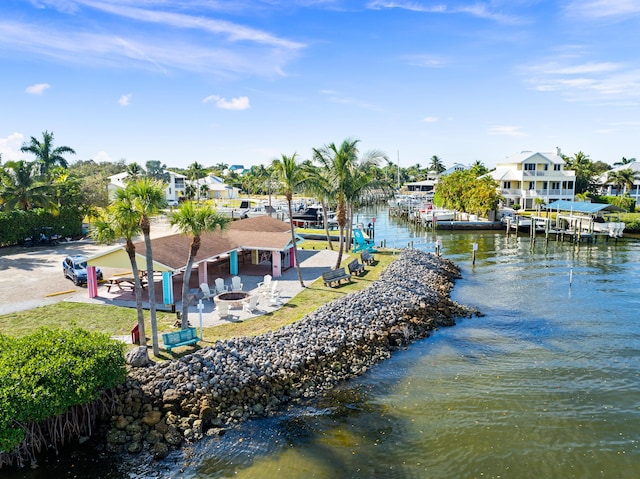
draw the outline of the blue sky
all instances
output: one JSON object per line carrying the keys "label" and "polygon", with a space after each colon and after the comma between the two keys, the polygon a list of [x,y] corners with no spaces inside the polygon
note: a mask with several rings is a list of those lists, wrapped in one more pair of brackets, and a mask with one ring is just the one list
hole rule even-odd
{"label": "blue sky", "polygon": [[310,158],[311,148],[350,138],[360,139],[361,150],[381,150],[400,166],[427,165],[431,156],[438,155],[447,166],[479,160],[491,167],[508,155],[524,150],[551,151],[557,146],[570,156],[579,151],[610,164],[624,157],[640,157],[638,134],[640,130],[640,0],[497,0],[493,1],[351,0],[2,0],[0,15],[0,149],[3,161],[26,158],[19,150],[22,143],[46,130],[54,132],[56,145],[72,146],[78,154],[68,158],[137,162],[155,160],[182,168],[196,161],[202,164],[266,164],[283,154]]}

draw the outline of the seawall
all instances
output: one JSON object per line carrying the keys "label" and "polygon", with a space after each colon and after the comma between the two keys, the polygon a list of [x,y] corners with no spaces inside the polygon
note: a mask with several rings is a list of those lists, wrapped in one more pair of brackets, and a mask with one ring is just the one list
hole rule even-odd
{"label": "seawall", "polygon": [[117,390],[117,413],[110,418],[111,426],[107,434],[107,449],[112,452],[149,453],[159,459],[182,445],[222,431],[226,428],[253,417],[277,414],[282,405],[301,398],[313,397],[347,379],[363,374],[374,364],[389,357],[392,351],[428,335],[437,327],[454,325],[457,317],[470,316],[479,312],[453,302],[448,296],[461,272],[449,259],[407,248],[370,287],[324,305],[298,322],[266,334],[221,341],[178,360],[130,370],[128,381]]}

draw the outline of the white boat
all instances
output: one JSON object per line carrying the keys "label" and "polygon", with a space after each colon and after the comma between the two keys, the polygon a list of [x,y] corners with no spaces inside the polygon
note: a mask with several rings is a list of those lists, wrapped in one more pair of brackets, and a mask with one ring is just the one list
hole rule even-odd
{"label": "white boat", "polygon": [[434,208],[428,209],[420,210],[420,216],[422,220],[426,222],[441,221],[454,221],[456,218],[456,211],[454,210],[438,208]]}
{"label": "white boat", "polygon": [[246,212],[246,216],[250,218],[261,216],[270,216],[279,219],[283,221],[288,221],[288,214],[286,210],[286,205],[284,208],[280,205],[275,205],[270,206],[267,204],[260,204],[251,208]]}

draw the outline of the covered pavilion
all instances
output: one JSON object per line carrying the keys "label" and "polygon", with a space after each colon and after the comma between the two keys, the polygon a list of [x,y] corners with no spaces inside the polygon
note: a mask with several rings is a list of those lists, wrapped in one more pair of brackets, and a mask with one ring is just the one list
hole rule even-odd
{"label": "covered pavilion", "polygon": [[[226,229],[201,235],[201,245],[194,260],[192,273],[189,279],[190,287],[198,288],[201,283],[213,284],[214,279],[220,277],[224,279],[241,274],[259,276],[269,274],[274,278],[279,278],[285,270],[295,266],[290,224],[267,216],[260,216],[231,222]],[[181,294],[182,280],[189,254],[192,237],[180,233],[151,239],[154,273],[161,273],[161,282],[153,280],[150,286],[156,287],[156,298],[163,298],[158,308],[173,310],[176,302],[183,298],[176,298]],[[88,291],[91,298],[98,296],[95,268],[99,266],[104,268],[131,269],[131,262],[123,244],[88,259]],[[146,247],[144,241],[135,243],[137,269],[149,279],[157,276],[147,274],[146,257]],[[295,235],[296,244],[304,240],[301,236]],[[148,292],[142,291],[148,302]],[[197,270],[197,276],[193,274]]]}

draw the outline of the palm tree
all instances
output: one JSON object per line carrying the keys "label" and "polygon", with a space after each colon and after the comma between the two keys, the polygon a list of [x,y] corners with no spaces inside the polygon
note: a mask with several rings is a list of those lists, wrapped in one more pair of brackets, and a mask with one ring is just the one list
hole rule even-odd
{"label": "palm tree", "polygon": [[621,161],[620,161],[613,163],[613,166],[622,166],[627,165],[636,161],[636,158],[631,158],[627,159],[626,157],[622,157]]}
{"label": "palm tree", "polygon": [[139,214],[140,228],[143,234],[144,238],[146,253],[145,252],[150,310],[150,318],[152,333],[152,344],[154,355],[159,355],[155,294],[152,251],[150,233],[150,217],[158,213],[162,207],[166,205],[163,183],[148,177],[145,177],[133,182],[128,183],[126,189],[133,199],[133,206]]}
{"label": "palm tree", "polygon": [[439,174],[445,171],[446,169],[441,159],[437,155],[433,155],[430,159],[429,170],[434,171],[438,174]]}
{"label": "palm tree", "polygon": [[23,160],[7,162],[0,173],[0,202],[3,210],[8,211],[16,209],[29,210],[38,207],[43,207],[46,209],[55,209],[55,204],[51,198],[50,194],[51,186],[41,181],[37,174],[37,169],[34,163],[27,162]]}
{"label": "palm tree", "polygon": [[182,294],[182,329],[188,328],[188,304],[189,282],[191,274],[193,262],[201,245],[201,235],[207,232],[211,232],[219,228],[224,229],[230,220],[216,212],[210,205],[206,205],[195,207],[192,202],[184,202],[178,210],[171,212],[169,219],[171,225],[177,226],[181,233],[192,237],[189,254],[183,277]]}
{"label": "palm tree", "polygon": [[133,240],[140,232],[140,215],[134,206],[134,199],[129,191],[122,188],[117,188],[114,193],[115,197],[113,202],[108,209],[106,213],[95,221],[91,233],[92,237],[99,243],[109,244],[120,238],[125,238],[125,248],[131,264],[134,281],[134,286],[137,314],[137,321],[140,337],[140,347],[147,348],[143,310],[141,283],[136,260],[136,250]]}
{"label": "palm tree", "polygon": [[72,147],[64,146],[53,148],[53,132],[43,131],[43,141],[41,142],[34,137],[31,137],[29,145],[25,142],[21,148],[21,152],[28,152],[34,155],[39,166],[40,174],[46,175],[52,167],[58,165],[67,168],[69,164],[63,156],[65,154],[76,154]]}
{"label": "palm tree", "polygon": [[296,266],[298,278],[301,286],[305,287],[302,277],[300,267],[298,260],[297,249],[293,219],[292,198],[296,189],[304,185],[307,180],[305,170],[298,165],[296,161],[296,152],[291,156],[281,155],[281,159],[275,159],[272,163],[273,170],[275,177],[280,183],[285,195],[288,205],[288,210],[293,248],[294,258]]}
{"label": "palm tree", "polygon": [[206,199],[208,199],[209,190],[209,186],[205,183],[204,183],[200,185],[198,192],[198,197],[199,199],[202,197]]}
{"label": "palm tree", "polygon": [[580,193],[588,191],[593,181],[594,171],[594,166],[592,160],[586,154],[581,151],[579,151],[572,157],[563,156],[565,164],[565,169],[574,170],[576,178],[575,183],[575,192]]}
{"label": "palm tree", "polygon": [[203,165],[200,164],[196,161],[188,166],[186,172],[189,179],[193,181],[203,178],[207,175],[206,171]]}
{"label": "palm tree", "polygon": [[615,186],[619,190],[621,186],[623,189],[623,196],[629,190],[633,188],[633,185],[636,180],[640,179],[640,173],[634,171],[630,168],[627,168],[616,171],[612,171],[608,172],[607,178],[607,182]]}
{"label": "palm tree", "polygon": [[135,181],[144,175],[144,170],[137,162],[132,162],[131,164],[127,165],[126,169],[127,177],[127,181]]}
{"label": "palm tree", "polygon": [[[338,256],[335,267],[339,269],[345,244],[344,237],[345,227],[349,219],[350,205],[357,200],[359,196],[367,190],[382,186],[381,182],[372,182],[373,176],[370,172],[369,167],[377,164],[380,159],[388,160],[383,153],[376,151],[368,152],[359,164],[358,159],[358,152],[357,145],[360,140],[345,139],[338,148],[333,142],[320,149],[313,148],[314,158],[324,169],[331,186],[331,190],[335,196],[336,204],[336,219],[340,232]],[[356,171],[361,167],[363,171]],[[365,185],[365,181],[371,182]]]}
{"label": "palm tree", "polygon": [[324,214],[323,215],[323,224],[330,250],[333,250],[333,244],[328,226],[328,201],[333,195],[331,189],[331,185],[328,180],[322,169],[313,165],[310,161],[305,161],[303,165],[307,179],[307,181],[304,186],[305,190],[305,194],[308,194],[316,198],[320,201]]}
{"label": "palm tree", "polygon": [[197,191],[197,187],[192,183],[190,182],[185,185],[185,195],[186,199],[191,200],[193,200],[196,196]]}

